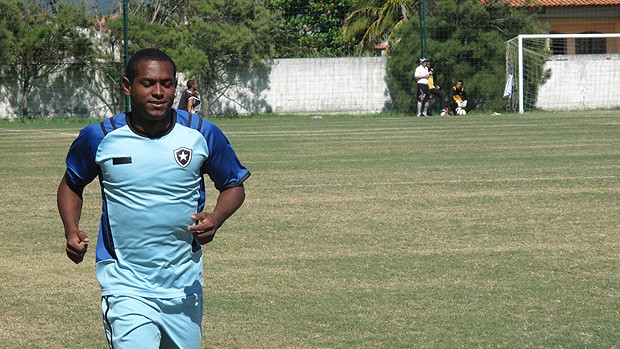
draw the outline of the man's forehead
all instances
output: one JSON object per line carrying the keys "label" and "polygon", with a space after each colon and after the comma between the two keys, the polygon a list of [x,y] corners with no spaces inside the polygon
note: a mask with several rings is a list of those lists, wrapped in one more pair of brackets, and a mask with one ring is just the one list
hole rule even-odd
{"label": "man's forehead", "polygon": [[156,77],[160,78],[164,77],[175,78],[174,68],[170,62],[165,61],[147,60],[142,60],[137,65],[137,77]]}

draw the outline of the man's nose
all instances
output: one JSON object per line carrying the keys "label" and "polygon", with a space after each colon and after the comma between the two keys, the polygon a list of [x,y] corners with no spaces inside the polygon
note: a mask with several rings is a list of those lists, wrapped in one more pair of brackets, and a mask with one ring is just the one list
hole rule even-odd
{"label": "man's nose", "polygon": [[158,83],[156,83],[152,91],[152,94],[157,96],[161,96],[165,93],[163,93],[164,90],[162,85]]}

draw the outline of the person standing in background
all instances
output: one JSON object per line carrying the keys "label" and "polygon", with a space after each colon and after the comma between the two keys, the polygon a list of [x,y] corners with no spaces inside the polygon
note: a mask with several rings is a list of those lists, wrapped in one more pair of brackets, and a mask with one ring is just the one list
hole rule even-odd
{"label": "person standing in background", "polygon": [[416,68],[414,73],[414,77],[417,83],[417,91],[416,95],[417,101],[417,116],[427,116],[428,108],[427,102],[430,100],[429,79],[431,73],[428,69],[427,64],[428,60],[424,57],[420,59],[420,65]]}
{"label": "person standing in background", "polygon": [[178,104],[178,108],[186,111],[190,114],[194,113],[200,110],[200,108],[196,109],[196,107],[200,104],[201,100],[200,101],[200,96],[197,90],[197,84],[196,80],[189,79],[186,84],[187,88],[182,94]]}
{"label": "person standing in background", "polygon": [[[440,116],[445,116],[447,110],[446,106],[445,93],[441,90],[440,86],[436,85],[436,78],[437,76],[434,71],[432,61],[428,59],[427,63],[427,67],[430,73],[428,80],[428,85],[430,94],[437,97],[437,103],[439,107],[440,112]],[[432,100],[428,100],[429,107]],[[426,110],[430,109],[427,105]]]}

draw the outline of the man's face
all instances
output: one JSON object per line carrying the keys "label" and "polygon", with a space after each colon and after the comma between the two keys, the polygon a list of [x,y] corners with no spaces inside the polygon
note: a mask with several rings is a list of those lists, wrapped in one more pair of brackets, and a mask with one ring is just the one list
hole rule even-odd
{"label": "man's face", "polygon": [[462,87],[462,83],[461,82],[457,82],[456,84],[456,88],[459,89]]}
{"label": "man's face", "polygon": [[133,115],[146,121],[158,121],[163,119],[170,113],[174,99],[176,87],[176,80],[173,67],[169,62],[144,60],[138,63],[138,73],[131,83],[127,78],[123,78],[123,87],[126,94],[130,96]]}

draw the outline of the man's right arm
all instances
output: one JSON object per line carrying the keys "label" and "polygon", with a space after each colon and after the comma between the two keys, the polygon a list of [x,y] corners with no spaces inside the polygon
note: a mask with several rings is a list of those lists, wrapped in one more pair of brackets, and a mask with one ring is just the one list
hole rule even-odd
{"label": "man's right arm", "polygon": [[68,257],[76,264],[82,261],[87,251],[88,243],[91,241],[85,233],[79,229],[79,222],[81,215],[83,200],[82,195],[83,187],[73,188],[68,185],[66,177],[64,175],[57,189],[57,204],[60,216],[64,227],[66,241],[66,252]]}
{"label": "man's right arm", "polygon": [[187,110],[190,115],[193,113],[193,107],[194,101],[191,97],[189,98],[188,99],[187,106]]}

